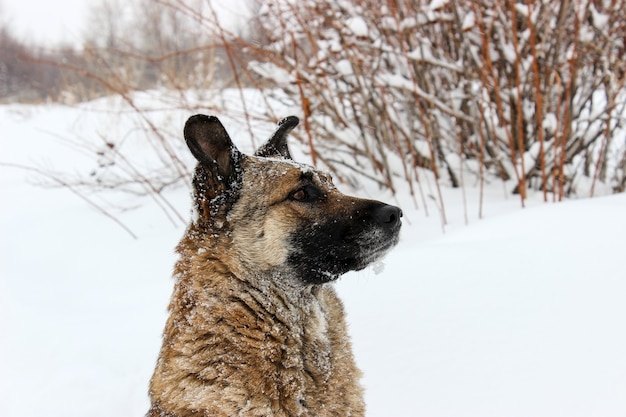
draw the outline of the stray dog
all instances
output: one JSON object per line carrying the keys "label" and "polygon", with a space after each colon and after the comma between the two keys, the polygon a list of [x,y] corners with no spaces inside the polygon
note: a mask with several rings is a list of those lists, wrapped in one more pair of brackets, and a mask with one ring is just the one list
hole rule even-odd
{"label": "stray dog", "polygon": [[184,134],[189,149],[198,161],[193,180],[194,217],[177,248],[180,257],[175,267],[175,286],[169,307],[170,314],[164,331],[162,347],[150,385],[151,407],[147,415],[151,417],[222,416],[292,417],[363,416],[365,409],[359,371],[353,359],[342,304],[330,283],[348,271],[362,269],[380,258],[397,243],[399,237],[401,209],[381,202],[346,196],[335,188],[329,175],[310,166],[299,164],[291,159],[286,140],[287,135],[299,122],[295,116],[284,118],[270,139],[252,156],[243,155],[234,145],[225,129],[215,116],[195,115],[186,122]]}

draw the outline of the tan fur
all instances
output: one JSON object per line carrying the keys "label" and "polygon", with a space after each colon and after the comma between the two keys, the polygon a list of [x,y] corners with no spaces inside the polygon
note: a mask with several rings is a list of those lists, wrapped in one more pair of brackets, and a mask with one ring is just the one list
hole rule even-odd
{"label": "tan fur", "polygon": [[[240,200],[230,213],[228,223],[239,225],[228,233],[208,234],[192,224],[177,248],[180,258],[175,269],[176,285],[169,308],[171,313],[165,329],[163,347],[149,388],[154,406],[148,415],[195,416],[364,416],[363,392],[359,382],[361,374],[354,362],[346,327],[343,306],[331,285],[305,286],[294,277],[283,276],[278,267],[286,261],[285,235],[299,222],[292,220],[300,215],[285,208],[269,209],[289,190],[289,186],[300,174],[300,169],[288,163],[279,163],[281,169],[264,170],[265,181],[261,185],[258,178],[244,178],[245,187],[254,188],[254,192],[244,189]],[[265,273],[273,270],[274,276],[268,279]],[[263,231],[263,239],[256,238]],[[248,270],[255,265],[259,270]]]}
{"label": "tan fur", "polygon": [[[346,196],[336,190],[327,174],[292,161],[284,137],[298,123],[295,117],[284,119],[274,135],[253,157],[239,154],[217,118],[199,115],[190,118],[184,130],[189,148],[199,162],[194,179],[194,200],[197,216],[188,228],[177,248],[179,259],[175,267],[175,286],[169,307],[170,315],[165,327],[162,347],[150,385],[151,417],[212,416],[288,417],[363,416],[365,409],[359,371],[352,356],[343,307],[330,282],[350,269],[361,269],[397,244],[401,210],[375,201]],[[310,198],[305,201],[293,196],[298,190],[306,190]]]}

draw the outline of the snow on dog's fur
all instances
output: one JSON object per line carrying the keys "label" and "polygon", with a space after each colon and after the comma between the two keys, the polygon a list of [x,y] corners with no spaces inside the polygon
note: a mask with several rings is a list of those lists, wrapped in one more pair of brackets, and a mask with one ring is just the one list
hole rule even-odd
{"label": "snow on dog's fur", "polygon": [[150,385],[151,408],[148,415],[153,417],[214,416],[363,416],[365,411],[359,371],[353,360],[342,304],[330,283],[349,270],[358,270],[377,260],[397,243],[400,227],[401,209],[380,202],[347,196],[337,191],[328,174],[291,160],[285,137],[299,122],[294,116],[282,120],[273,136],[252,156],[243,155],[236,149],[218,118],[196,114],[185,125],[185,140],[198,162],[193,181],[195,216],[177,248],[180,257],[175,268],[175,285],[163,338],[163,344]]}

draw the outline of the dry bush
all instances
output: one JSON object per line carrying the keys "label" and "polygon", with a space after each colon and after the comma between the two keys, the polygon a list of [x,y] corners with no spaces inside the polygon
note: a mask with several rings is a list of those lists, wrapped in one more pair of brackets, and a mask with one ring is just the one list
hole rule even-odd
{"label": "dry bush", "polygon": [[[98,36],[88,39],[79,54],[66,53],[61,60],[49,57],[29,58],[32,63],[56,69],[62,76],[62,93],[56,99],[76,106],[82,114],[86,112],[99,113],[97,118],[86,117],[77,136],[60,138],[64,144],[92,158],[94,165],[78,173],[67,173],[37,168],[37,172],[45,172],[49,180],[43,185],[69,188],[93,205],[108,211],[109,203],[101,200],[101,192],[120,191],[128,195],[150,197],[174,224],[186,224],[186,216],[180,214],[167,196],[166,190],[181,184],[189,183],[192,162],[184,159],[188,153],[181,138],[182,126],[186,117],[196,112],[215,113],[246,121],[246,133],[251,133],[254,119],[246,105],[248,99],[258,100],[259,94],[242,93],[244,86],[233,69],[240,60],[240,52],[223,45],[222,36],[235,37],[218,25],[213,9],[202,10],[200,1],[188,4],[180,2],[154,2],[150,0],[141,0],[135,3],[103,2],[92,11],[99,18],[92,28]],[[137,203],[116,203],[115,210],[127,208]],[[133,18],[123,22],[124,9]],[[240,88],[223,90],[233,83]]]}
{"label": "dry bush", "polygon": [[279,88],[300,103],[313,157],[345,177],[375,176],[381,184],[393,190],[399,177],[411,184],[419,183],[418,168],[428,168],[438,180],[456,187],[463,184],[463,175],[473,173],[480,184],[489,179],[513,180],[510,189],[525,200],[528,188],[542,190],[545,198],[561,199],[569,194],[594,194],[600,186],[624,190],[624,130],[617,129],[624,124],[626,4],[624,0],[583,2],[541,0],[524,4],[504,0],[440,1],[390,0],[381,2],[368,0],[335,1],[331,0],[267,0],[259,8],[258,23],[262,30],[259,41],[247,45],[250,56],[255,58],[250,67],[271,86]]}
{"label": "dry bush", "polygon": [[[623,191],[626,185],[625,90],[626,0],[561,2],[539,0],[525,4],[504,0],[435,1],[397,0],[265,0],[258,3],[245,31],[238,32],[221,24],[210,2],[195,0],[140,0],[125,27],[111,9],[94,13],[105,26],[95,31],[106,36],[88,41],[81,57],[57,65],[65,70],[78,100],[101,91],[121,97],[125,110],[132,113],[136,140],[145,143],[160,163],[150,168],[139,166],[121,143],[127,138],[105,135],[90,148],[99,164],[90,175],[74,183],[89,189],[115,188],[150,195],[168,210],[161,191],[190,175],[178,151],[180,134],[154,111],[173,113],[212,112],[237,120],[252,142],[257,120],[267,126],[288,113],[299,113],[303,126],[296,135],[303,141],[314,163],[332,170],[339,179],[355,186],[370,180],[393,191],[407,183],[411,193],[427,200],[421,185],[434,177],[438,204],[446,221],[440,185],[459,187],[478,183],[481,202],[484,183],[502,180],[509,192],[518,193],[523,205],[529,190],[541,191],[545,200],[560,200],[567,196]],[[133,92],[151,89],[162,99],[146,101]],[[251,91],[257,91],[255,104],[250,103]]]}

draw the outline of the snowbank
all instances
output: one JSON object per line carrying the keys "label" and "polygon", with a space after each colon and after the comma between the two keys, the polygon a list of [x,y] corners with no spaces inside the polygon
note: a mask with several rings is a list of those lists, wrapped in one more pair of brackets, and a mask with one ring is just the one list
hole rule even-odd
{"label": "snowbank", "polygon": [[[522,211],[516,198],[505,199],[498,184],[487,189],[486,220],[479,221],[471,214],[469,225],[464,227],[464,204],[460,191],[444,190],[449,226],[442,234],[438,213],[415,210],[407,194],[396,197],[405,212],[402,242],[387,258],[383,267],[346,275],[338,284],[347,308],[357,360],[364,372],[369,416],[606,416],[626,415],[626,331],[626,276],[623,259],[626,230],[626,194],[554,204],[532,204]],[[158,352],[172,283],[173,249],[184,229],[169,222],[158,208],[148,204],[118,215],[140,237],[137,241],[65,189],[49,190],[31,186],[37,175],[0,164],[0,335],[0,415],[4,417],[140,416],[148,409],[147,386]],[[0,162],[72,168],[82,163],[75,153],[54,139],[76,134],[76,110],[59,107],[4,106],[0,108]],[[190,213],[187,190],[172,190],[168,196],[180,213]],[[475,212],[476,202],[468,201],[470,213]],[[394,197],[375,195],[393,203]]]}

